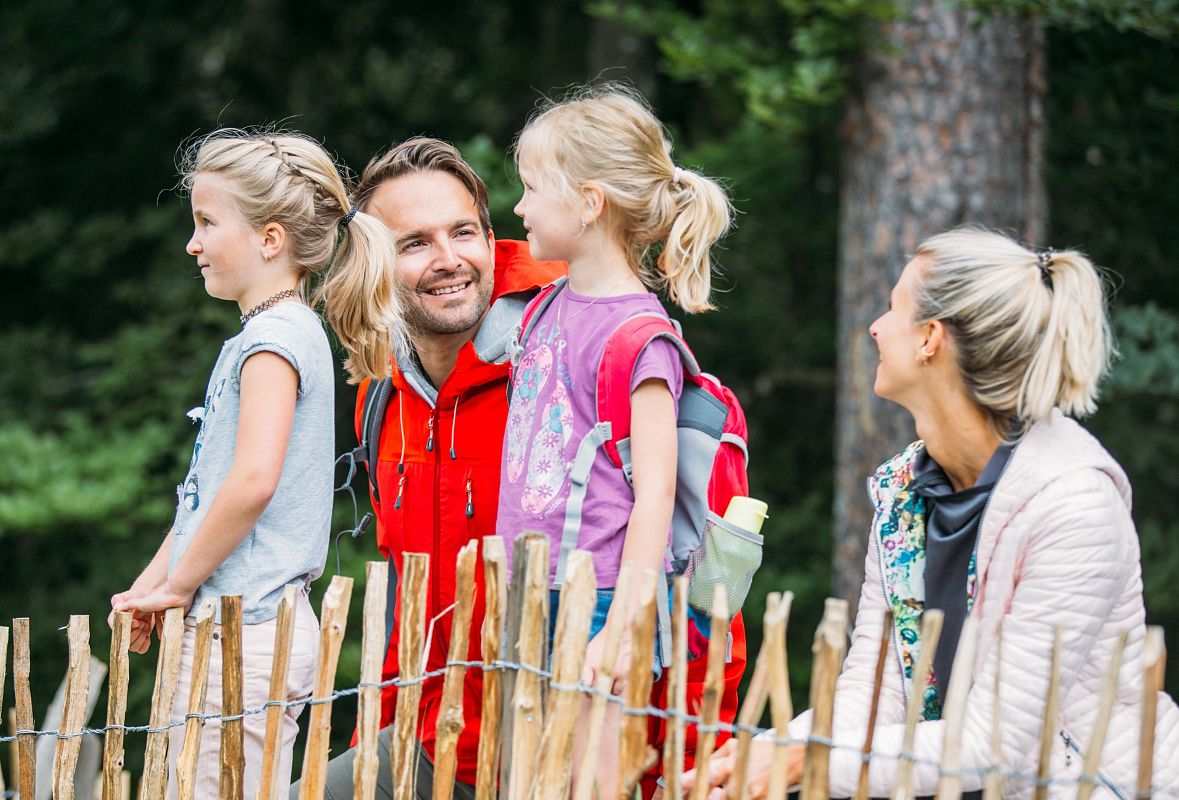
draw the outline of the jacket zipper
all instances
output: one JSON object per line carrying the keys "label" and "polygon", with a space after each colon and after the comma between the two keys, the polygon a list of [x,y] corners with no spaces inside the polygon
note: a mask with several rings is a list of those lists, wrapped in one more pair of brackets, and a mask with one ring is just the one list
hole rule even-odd
{"label": "jacket zipper", "polygon": [[[435,490],[434,495],[434,529],[432,538],[431,569],[435,577],[431,579],[432,615],[436,615],[442,608],[439,584],[436,576],[440,574],[440,542],[442,531],[441,485],[442,463],[439,451],[434,451]],[[432,637],[433,645],[441,659],[440,664],[446,664],[446,655],[443,647],[441,632],[442,623],[440,619],[434,622],[436,634]],[[429,432],[427,451],[433,451],[433,430],[440,417],[440,407],[437,403],[432,411],[428,424]]]}
{"label": "jacket zipper", "polygon": [[471,519],[474,515],[473,500],[473,478],[467,478],[465,485],[467,502],[466,503],[466,516]]}
{"label": "jacket zipper", "polygon": [[[874,514],[871,533],[876,540],[878,553],[878,564],[881,575],[881,592],[886,610],[891,608],[885,577],[886,573],[883,555],[883,546]],[[909,693],[904,676],[904,668],[898,634],[895,623],[891,627],[890,632],[899,673],[903,699],[907,706]],[[873,475],[866,480],[866,488],[869,500],[874,508],[877,504],[876,498],[873,492]]]}
{"label": "jacket zipper", "polygon": [[[1059,734],[1065,745],[1066,766],[1071,764],[1070,751],[1075,752],[1083,760],[1084,754],[1080,747],[1062,725]],[[1129,800],[1126,794],[1099,769],[1096,774],[1096,778],[1106,788],[1121,800]]]}
{"label": "jacket zipper", "polygon": [[1005,463],[994,483],[980,514],[974,545],[972,549],[972,557],[975,563],[975,578],[976,582],[975,599],[977,600],[979,584],[978,563],[978,549],[984,524],[989,507],[994,495],[994,490],[999,484],[1009,467],[1018,447],[1018,442],[1011,450]]}

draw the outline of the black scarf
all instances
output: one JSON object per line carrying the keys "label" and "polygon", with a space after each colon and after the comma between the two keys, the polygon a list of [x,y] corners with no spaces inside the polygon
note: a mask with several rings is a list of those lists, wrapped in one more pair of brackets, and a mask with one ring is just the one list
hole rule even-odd
{"label": "black scarf", "polygon": [[924,574],[925,590],[925,608],[940,608],[945,614],[943,629],[935,652],[933,666],[939,699],[943,704],[961,631],[967,612],[967,583],[970,559],[975,547],[981,520],[994,486],[1005,468],[1012,450],[1011,445],[1000,445],[987,463],[974,486],[955,492],[944,471],[924,450],[914,466],[914,477],[909,488],[925,500],[926,558]]}

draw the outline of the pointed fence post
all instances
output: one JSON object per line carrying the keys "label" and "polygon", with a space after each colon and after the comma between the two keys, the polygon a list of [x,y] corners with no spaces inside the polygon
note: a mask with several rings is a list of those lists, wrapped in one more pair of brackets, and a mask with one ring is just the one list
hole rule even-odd
{"label": "pointed fence post", "polygon": [[90,674],[89,617],[82,615],[72,615],[68,624],[68,638],[69,656],[65,700],[54,760],[53,777],[53,796],[55,800],[74,800],[74,780],[81,743],[81,732],[85,719]]}
{"label": "pointed fence post", "polygon": [[[0,711],[2,711],[4,695],[7,659],[7,653],[9,637],[9,628],[5,626],[0,626]],[[0,794],[5,793],[6,789],[2,774],[0,774]]]}
{"label": "pointed fence post", "polygon": [[836,681],[840,672],[846,649],[848,614],[848,605],[846,601],[829,598],[825,601],[825,612],[815,634],[812,651],[814,655],[810,691],[810,700],[813,711],[810,741],[807,746],[803,780],[800,794],[801,800],[826,800],[828,794],[830,746],[814,739],[830,739],[832,732],[834,698]]}
{"label": "pointed fence post", "polygon": [[128,611],[114,612],[108,681],[107,730],[104,737],[102,800],[121,800],[120,776],[123,771],[125,732],[122,727],[125,721],[129,675],[128,652],[130,639],[131,615]]}
{"label": "pointed fence post", "polygon": [[239,717],[244,711],[242,663],[242,597],[238,595],[221,596],[222,711],[220,746],[220,800],[243,800],[244,786],[244,720]]}
{"label": "pointed fence post", "polygon": [[286,702],[292,640],[298,594],[301,590],[297,584],[286,584],[277,611],[271,672],[268,690],[268,702],[273,703],[267,709],[262,762],[256,798],[260,800],[283,800],[274,796],[274,792],[281,751],[281,733],[286,710],[281,704]]}
{"label": "pointed fence post", "polygon": [[1144,670],[1139,743],[1139,760],[1137,778],[1137,798],[1147,798],[1153,795],[1153,764],[1158,695],[1163,689],[1166,655],[1163,627],[1159,626],[1149,626],[1146,631],[1143,660]]}
{"label": "pointed fence post", "polygon": [[962,794],[960,777],[962,730],[967,696],[973,681],[974,662],[977,645],[978,617],[968,616],[963,624],[951,671],[951,678],[945,693],[945,702],[942,715],[945,725],[942,753],[942,772],[937,793],[936,800],[960,800]]}
{"label": "pointed fence post", "polygon": [[[786,591],[781,595],[772,615],[767,613],[765,635],[768,645],[771,716],[777,739],[788,738],[788,725],[793,716],[793,705],[788,676],[786,631],[794,596],[792,592]],[[784,744],[775,744],[774,760],[767,789],[767,800],[785,800],[788,792],[788,746]]]}
{"label": "pointed fence post", "polygon": [[548,635],[549,543],[546,537],[529,538],[526,550],[527,557],[522,598],[519,646],[519,662],[523,666],[516,678],[512,703],[513,737],[511,780],[508,790],[509,800],[526,800],[536,769],[544,720],[542,678],[536,671],[544,668]]}
{"label": "pointed fence post", "polygon": [[667,689],[666,693],[668,718],[664,746],[662,770],[666,787],[666,797],[678,799],[681,795],[681,774],[684,768],[686,743],[685,722],[682,715],[686,712],[687,630],[687,578],[681,575],[675,578],[672,585],[672,661],[668,668]]}
{"label": "pointed fence post", "polygon": [[20,768],[19,750],[16,735],[18,728],[16,720],[16,712],[15,708],[10,708],[7,716],[8,724],[8,733],[12,740],[9,746],[9,775],[14,782],[13,787],[14,792],[19,795],[18,785]]}
{"label": "pointed fence post", "polygon": [[[36,747],[36,768],[38,776],[46,776],[38,784],[35,800],[51,800],[55,790],[55,764],[59,743],[63,738],[59,736],[38,736]],[[70,683],[68,671],[63,677],[38,727],[43,730],[62,731]],[[83,700],[84,706],[82,713],[83,724],[87,721],[101,694],[107,672],[106,664],[98,658],[89,657],[88,694]],[[75,782],[74,793],[88,789],[93,790],[93,781],[85,778]],[[82,759],[90,749],[83,739],[77,762],[78,770],[84,767]]]}
{"label": "pointed fence post", "polygon": [[914,766],[913,753],[916,736],[916,729],[924,710],[924,697],[937,645],[944,622],[944,613],[936,609],[925,609],[921,614],[920,653],[913,671],[912,686],[907,704],[902,753],[897,772],[897,785],[894,792],[893,800],[913,800],[913,788]]}
{"label": "pointed fence post", "polygon": [[503,672],[494,666],[499,659],[503,640],[503,627],[507,604],[506,587],[506,555],[503,538],[489,535],[482,540],[485,586],[485,610],[482,635],[483,672],[481,722],[477,761],[476,800],[496,800],[497,792],[496,777],[498,773],[500,728]]}
{"label": "pointed fence post", "polygon": [[553,652],[553,672],[549,706],[546,712],[544,732],[541,740],[540,765],[530,792],[530,800],[566,800],[569,794],[575,728],[582,698],[576,687],[583,669],[594,607],[596,582],[591,554],[576,549],[570,555],[567,565],[566,581],[561,589]]}
{"label": "pointed fence post", "polygon": [[1097,718],[1094,724],[1090,740],[1086,748],[1082,774],[1079,780],[1077,800],[1089,800],[1097,784],[1100,762],[1112,714],[1113,706],[1117,696],[1119,683],[1119,675],[1129,631],[1124,629],[1118,636],[1102,688]]}
{"label": "pointed fence post", "polygon": [[[216,604],[214,600],[208,598],[197,611],[191,678],[189,691],[188,714],[204,715],[206,707],[208,676]],[[182,744],[176,763],[175,772],[178,800],[193,800],[195,793],[195,778],[201,733],[206,721],[196,717],[188,717],[185,721],[185,730]]]}
{"label": "pointed fence post", "polygon": [[889,646],[892,636],[893,614],[890,609],[884,611],[881,626],[881,634],[875,667],[873,687],[865,741],[861,752],[862,761],[855,800],[868,800],[870,758],[872,754],[872,748],[879,707],[880,697]]}
{"label": "pointed fence post", "polygon": [[377,738],[380,726],[381,690],[376,684],[380,683],[385,652],[385,620],[388,585],[388,561],[367,561],[363,618],[362,639],[356,756],[353,765],[354,800],[370,800],[374,797],[378,775],[378,748]]}
{"label": "pointed fence post", "polygon": [[1056,730],[1056,722],[1059,712],[1059,686],[1062,650],[1062,629],[1057,626],[1054,630],[1043,722],[1041,731],[1036,785],[1034,793],[1034,800],[1046,800],[1048,796],[1048,785],[1051,756]]}
{"label": "pointed fence post", "polygon": [[[729,623],[727,593],[722,583],[717,583],[714,588],[710,632],[705,681],[701,697],[701,710],[695,762],[699,766],[707,765],[712,755],[715,744],[723,684],[724,661]],[[689,800],[704,800],[709,789],[707,780],[698,780],[693,785]]]}
{"label": "pointed fence post", "polygon": [[[520,632],[523,618],[523,595],[526,569],[528,561],[527,550],[529,542],[535,539],[548,539],[544,535],[533,531],[524,531],[513,541],[511,567],[507,590],[506,628],[504,643],[504,660],[511,663],[519,663]],[[511,668],[502,673],[501,684],[502,689],[501,704],[503,715],[500,732],[500,775],[499,794],[504,797],[511,797],[511,774],[514,746],[514,716],[512,703],[518,678],[518,669]]]}
{"label": "pointed fence post", "polygon": [[[608,700],[614,681],[614,674],[617,666],[621,642],[626,626],[623,614],[608,616],[605,631],[602,664],[595,678],[584,752],[575,784],[575,800],[591,800],[596,782],[596,770]],[[633,569],[632,563],[627,562],[622,564],[615,586],[614,602],[620,608],[629,608]],[[617,747],[617,742],[611,742],[610,746]]]}
{"label": "pointed fence post", "polygon": [[1002,719],[1000,694],[1002,667],[1002,622],[995,632],[995,670],[993,678],[991,733],[990,739],[992,763],[988,769],[984,783],[983,800],[1002,800],[1004,781],[1002,771],[1003,758],[1002,753],[1001,724]]}
{"label": "pointed fence post", "polygon": [[[29,618],[15,618],[12,622],[13,646],[13,671],[17,731],[34,731],[35,727],[30,688]],[[35,798],[36,773],[35,735],[30,733],[19,735],[17,740],[18,764],[17,791],[22,799]]]}
{"label": "pointed fence post", "polygon": [[435,764],[432,800],[452,800],[457,761],[457,743],[465,724],[463,712],[463,689],[466,667],[459,663],[467,660],[470,638],[470,629],[476,584],[474,576],[478,542],[471,539],[459,552],[456,559],[455,605],[453,615],[447,665],[436,728]]}
{"label": "pointed fence post", "polygon": [[300,800],[321,800],[324,792],[331,723],[331,701],[341,645],[345,634],[353,584],[353,578],[335,575],[322,599],[320,623],[319,652],[301,781]]}
{"label": "pointed fence post", "polygon": [[658,754],[648,743],[648,717],[634,712],[645,712],[650,700],[653,675],[649,659],[655,650],[655,629],[657,614],[657,592],[667,592],[665,577],[648,570],[641,585],[636,612],[632,621],[632,646],[630,667],[625,688],[625,710],[621,725],[621,747],[618,792],[619,800],[626,800],[632,796],[644,773],[657,762]]}
{"label": "pointed fence post", "polygon": [[166,756],[168,741],[168,726],[177,688],[184,630],[184,611],[178,607],[164,611],[164,622],[160,642],[149,724],[153,730],[147,734],[143,773],[140,783],[140,800],[164,800],[167,793],[168,770]]}
{"label": "pointed fence post", "polygon": [[[748,768],[753,735],[751,728],[756,727],[766,707],[769,691],[770,648],[774,645],[768,636],[763,636],[762,644],[756,660],[753,674],[737,717],[738,729],[735,733],[736,750],[733,774],[726,787],[726,796],[731,800],[748,800]],[[766,607],[763,622],[763,631],[771,627],[770,619],[780,601],[779,593],[770,593],[766,599]]]}
{"label": "pointed fence post", "polygon": [[416,774],[416,753],[415,734],[422,688],[420,682],[424,666],[423,648],[424,643],[427,583],[429,571],[429,555],[416,553],[405,553],[403,559],[404,578],[400,583],[400,601],[401,615],[399,637],[399,680],[401,684],[398,689],[390,758],[395,798],[410,798],[414,796],[414,785]]}

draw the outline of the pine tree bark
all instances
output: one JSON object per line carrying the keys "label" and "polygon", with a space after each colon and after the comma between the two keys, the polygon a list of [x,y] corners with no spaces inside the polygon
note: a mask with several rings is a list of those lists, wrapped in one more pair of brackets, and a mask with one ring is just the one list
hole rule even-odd
{"label": "pine tree bark", "polygon": [[1042,176],[1044,69],[1044,34],[1034,18],[1005,14],[981,14],[936,0],[912,2],[902,19],[876,25],[845,110],[842,146],[838,317],[838,374],[833,557],[836,595],[855,603],[859,597],[871,510],[864,483],[875,467],[915,437],[912,420],[902,408],[875,396],[873,386],[878,355],[867,329],[886,308],[889,292],[917,243],[933,234],[963,223],[978,223],[1007,231],[1028,241],[1041,241],[1047,210]]}

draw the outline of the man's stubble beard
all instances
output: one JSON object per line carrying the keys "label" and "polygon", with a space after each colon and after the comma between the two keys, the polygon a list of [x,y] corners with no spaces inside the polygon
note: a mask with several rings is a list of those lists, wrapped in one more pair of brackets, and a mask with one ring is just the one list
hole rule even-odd
{"label": "man's stubble beard", "polygon": [[452,335],[465,332],[477,326],[482,319],[490,304],[493,287],[489,281],[486,289],[481,282],[475,284],[477,288],[476,301],[468,312],[464,312],[460,317],[450,313],[437,314],[428,310],[414,287],[398,286],[405,323],[413,339],[435,335]]}

